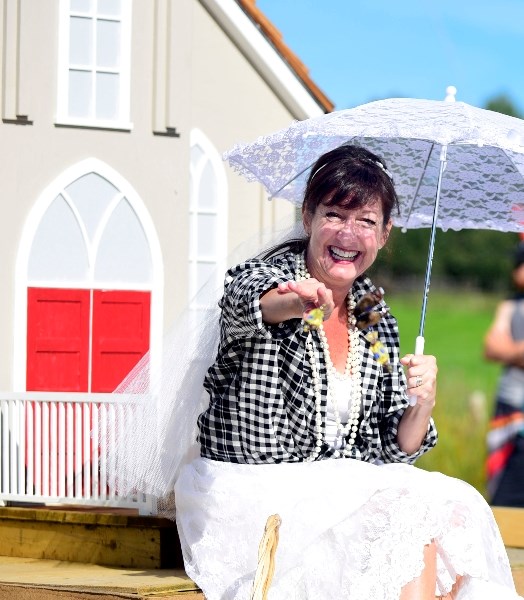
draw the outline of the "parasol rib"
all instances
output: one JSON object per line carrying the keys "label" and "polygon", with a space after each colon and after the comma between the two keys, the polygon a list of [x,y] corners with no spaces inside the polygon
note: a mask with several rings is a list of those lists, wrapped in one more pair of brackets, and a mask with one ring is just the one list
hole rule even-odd
{"label": "parasol rib", "polygon": [[[414,355],[419,355],[424,353],[424,347],[425,343],[424,334],[425,320],[430,283],[435,241],[436,228],[440,198],[440,194],[443,174],[446,166],[447,158],[447,145],[443,145],[441,149],[439,160],[440,160],[440,165],[433,216],[432,223],[425,277],[424,289],[419,330],[419,334],[416,339]],[[409,396],[409,404],[413,407],[417,401],[417,396]]]}
{"label": "parasol rib", "polygon": [[424,330],[426,313],[427,301],[429,290],[434,249],[436,229],[439,206],[442,181],[443,174],[446,166],[447,158],[447,144],[441,147],[440,158],[440,166],[433,216],[429,246],[428,251],[428,255],[425,278],[424,291],[420,323],[419,332],[420,337],[424,337]]}
{"label": "parasol rib", "polygon": [[418,194],[425,173],[434,147],[434,143],[432,141],[425,159],[424,166],[418,179],[411,201],[409,208],[407,212],[407,216],[405,224],[406,228],[409,222],[416,198]]}

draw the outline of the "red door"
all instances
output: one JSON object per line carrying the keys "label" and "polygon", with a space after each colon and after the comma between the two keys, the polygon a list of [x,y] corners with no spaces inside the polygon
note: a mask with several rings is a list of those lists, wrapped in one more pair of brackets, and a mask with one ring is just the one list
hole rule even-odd
{"label": "red door", "polygon": [[[150,292],[64,289],[44,288],[28,288],[27,350],[27,374],[26,385],[28,391],[112,392],[141,358],[149,350],[150,324]],[[90,353],[91,357],[91,376],[89,372]]]}
{"label": "red door", "polygon": [[88,390],[89,340],[89,314],[90,294],[89,290],[28,288],[27,347],[27,379],[26,383],[28,391],[61,391],[84,392]]}
{"label": "red door", "polygon": [[93,296],[93,316],[92,337],[93,341],[92,358],[92,373],[91,392],[112,392],[149,349],[150,321],[150,292],[126,291],[113,291],[95,290]]}

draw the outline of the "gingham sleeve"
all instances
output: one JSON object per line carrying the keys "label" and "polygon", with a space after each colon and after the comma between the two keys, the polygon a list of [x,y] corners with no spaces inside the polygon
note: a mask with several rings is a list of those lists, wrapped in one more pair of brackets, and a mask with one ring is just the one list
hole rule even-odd
{"label": "gingham sleeve", "polygon": [[271,263],[257,260],[251,260],[240,264],[228,271],[225,278],[224,295],[221,301],[223,334],[227,337],[237,338],[258,337],[269,339],[278,331],[281,336],[286,324],[280,324],[276,326],[264,323],[260,303],[260,298],[263,293],[275,287],[280,283],[288,281],[294,277],[292,271],[288,270],[285,264],[281,267]]}
{"label": "gingham sleeve", "polygon": [[387,346],[393,368],[393,373],[385,373],[383,384],[383,401],[381,407],[381,414],[379,422],[382,450],[382,459],[386,462],[403,462],[412,464],[421,456],[436,445],[438,434],[432,418],[429,423],[426,435],[418,451],[412,454],[407,454],[400,449],[397,439],[398,426],[404,412],[409,405],[407,390],[407,384],[403,367],[400,363],[398,326],[393,316],[387,314],[379,328],[379,336]]}

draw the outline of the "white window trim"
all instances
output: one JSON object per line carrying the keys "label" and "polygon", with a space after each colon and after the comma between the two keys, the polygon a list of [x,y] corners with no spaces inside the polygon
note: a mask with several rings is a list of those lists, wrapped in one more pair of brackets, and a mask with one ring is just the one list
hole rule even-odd
{"label": "white window trim", "polygon": [[[63,172],[42,191],[30,212],[24,225],[18,250],[15,269],[15,300],[13,354],[13,373],[14,391],[26,391],[27,335],[27,287],[49,287],[49,281],[41,282],[34,279],[28,280],[28,266],[31,249],[35,234],[45,213],[58,194],[74,181],[85,174],[93,172],[108,180],[124,195],[136,213],[144,230],[149,245],[153,270],[151,284],[147,286],[139,286],[133,283],[133,289],[138,290],[151,291],[151,311],[150,334],[151,365],[153,370],[159,369],[163,335],[164,269],[161,248],[153,221],[143,201],[131,185],[116,171],[103,162],[95,158],[89,158],[74,165]],[[91,289],[93,281],[83,281],[76,285],[74,281],[68,281],[61,286],[53,283],[53,287]],[[120,283],[103,286],[114,290],[130,288]]]}
{"label": "white window trim", "polygon": [[120,93],[119,120],[111,120],[71,117],[68,114],[69,53],[69,30],[70,4],[69,0],[59,0],[59,13],[57,75],[57,110],[55,118],[55,125],[130,131],[134,128],[130,118],[131,49],[132,19],[132,2],[128,0],[121,2],[122,48],[120,70]]}
{"label": "white window trim", "polygon": [[[190,134],[190,148],[200,146],[212,165],[216,178],[218,202],[217,210],[207,214],[217,214],[217,237],[218,255],[209,258],[209,262],[215,264],[220,271],[217,276],[221,281],[223,276],[222,272],[227,254],[228,228],[228,195],[227,180],[222,159],[215,147],[203,132],[197,128],[193,128]],[[189,270],[189,301],[193,302],[195,291],[193,287],[196,275],[193,270],[198,261],[202,262],[202,257],[197,257],[190,246],[188,254]],[[195,227],[194,216],[197,212],[205,215],[207,211],[199,210],[194,205],[194,197],[193,193],[190,198],[189,214],[190,214],[190,227]]]}

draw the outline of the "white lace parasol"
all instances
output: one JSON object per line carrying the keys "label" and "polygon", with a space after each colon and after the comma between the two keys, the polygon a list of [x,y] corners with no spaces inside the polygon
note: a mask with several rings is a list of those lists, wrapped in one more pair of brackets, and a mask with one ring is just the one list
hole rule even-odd
{"label": "white lace parasol", "polygon": [[[300,205],[311,167],[322,154],[347,143],[363,146],[383,159],[394,182],[400,204],[400,215],[393,214],[394,224],[405,229],[431,227],[419,332],[415,344],[415,355],[424,353],[424,328],[432,265],[436,227],[443,229],[487,229],[518,232],[524,230],[524,121],[495,112],[477,108],[461,102],[402,98],[378,101],[293,123],[287,128],[244,145],[237,145],[223,156],[230,165],[249,180],[261,182],[272,197],[282,197]],[[417,402],[413,396],[409,403]]]}
{"label": "white lace parasol", "polygon": [[406,228],[431,227],[440,168],[441,148],[447,148],[447,162],[442,176],[439,207],[436,226],[443,229],[490,229],[504,231],[522,231],[524,221],[524,121],[519,119],[457,102],[397,98],[377,101],[303,121],[294,122],[287,128],[247,144],[237,145],[223,156],[232,167],[249,180],[261,182],[272,197],[282,197],[300,205],[310,167],[320,155],[345,143],[357,144],[365,147],[384,159],[393,178],[401,205],[401,214],[394,217],[395,225]]}

